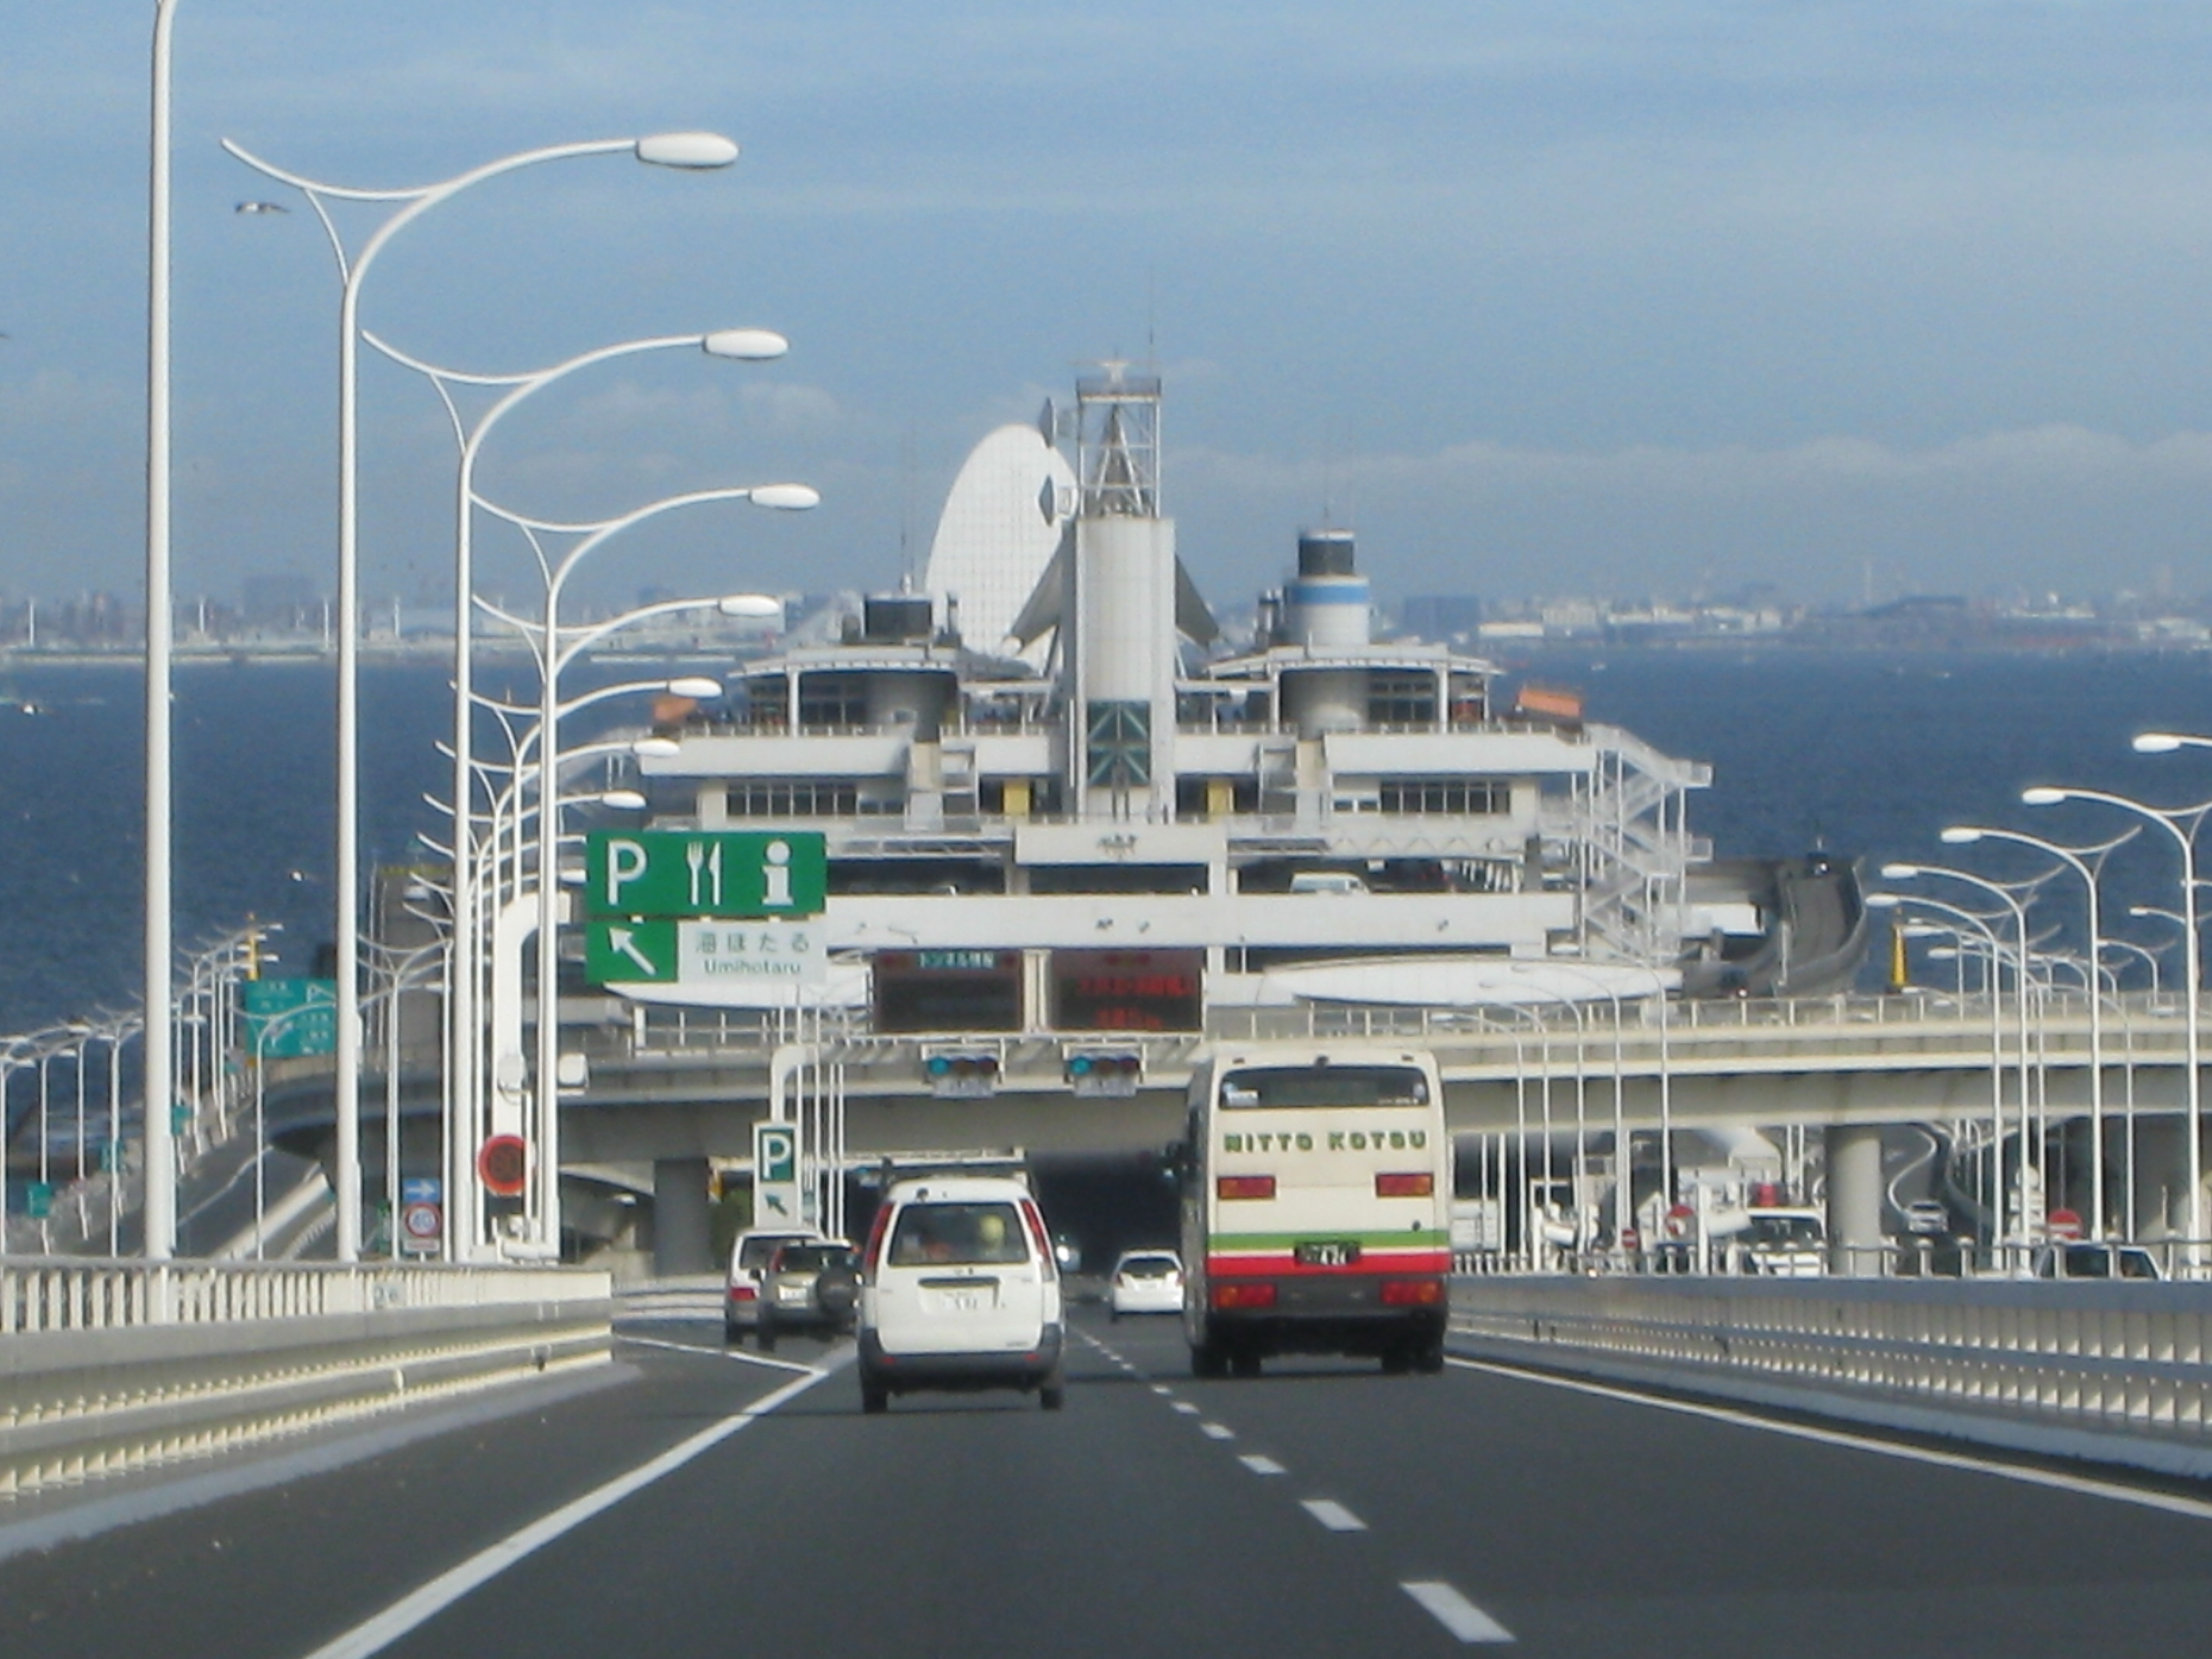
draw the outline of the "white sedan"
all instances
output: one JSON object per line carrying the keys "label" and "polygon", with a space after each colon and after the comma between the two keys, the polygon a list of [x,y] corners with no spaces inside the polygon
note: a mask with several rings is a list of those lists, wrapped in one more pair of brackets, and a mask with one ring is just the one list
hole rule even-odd
{"label": "white sedan", "polygon": [[1155,1249],[1124,1252],[1116,1262],[1109,1283],[1109,1308],[1115,1320],[1126,1314],[1157,1313],[1176,1314],[1182,1311],[1183,1269],[1181,1261],[1172,1250]]}

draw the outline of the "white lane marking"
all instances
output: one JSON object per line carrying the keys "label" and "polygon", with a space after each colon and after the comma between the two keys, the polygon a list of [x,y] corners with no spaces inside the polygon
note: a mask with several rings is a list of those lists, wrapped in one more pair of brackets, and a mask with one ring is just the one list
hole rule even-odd
{"label": "white lane marking", "polygon": [[1286,1474],[1286,1468],[1270,1456],[1256,1454],[1242,1455],[1239,1461],[1252,1473],[1264,1476],[1279,1476]]}
{"label": "white lane marking", "polygon": [[1164,1384],[1154,1383],[1152,1387],[1152,1392],[1157,1395],[1164,1397],[1169,1397],[1172,1395],[1172,1389]]}
{"label": "white lane marking", "polygon": [[716,1423],[653,1458],[493,1544],[307,1656],[307,1659],[368,1659],[497,1575],[634,1493],[693,1460],[832,1375],[831,1369],[811,1371],[775,1390],[743,1411]]}
{"label": "white lane marking", "polygon": [[617,1340],[634,1345],[691,1353],[771,1369],[810,1375],[821,1374],[823,1368],[796,1362],[771,1358],[734,1350],[617,1334]]}
{"label": "white lane marking", "polygon": [[1511,1633],[1469,1601],[1448,1582],[1438,1580],[1404,1581],[1400,1587],[1462,1644],[1515,1642]]}
{"label": "white lane marking", "polygon": [[1172,1409],[1180,1414],[1189,1415],[1199,1415],[1200,1407],[1189,1401],[1176,1401],[1172,1406]]}
{"label": "white lane marking", "polygon": [[1210,1438],[1218,1441],[1227,1441],[1235,1438],[1234,1431],[1218,1422],[1207,1421],[1200,1425],[1201,1432]]}
{"label": "white lane marking", "polygon": [[2199,1520],[2212,1520],[2212,1503],[2077,1475],[2002,1462],[1801,1424],[1775,1420],[1728,1407],[1650,1396],[1628,1389],[1546,1375],[1452,1357],[1446,1361],[1453,1367],[1604,1397],[1817,1443],[1940,1467],[1983,1474],[2032,1485],[2134,1504]]}
{"label": "white lane marking", "polygon": [[1333,1499],[1315,1498],[1302,1500],[1302,1505],[1315,1519],[1329,1530],[1341,1533],[1367,1530],[1366,1523],[1343,1505]]}

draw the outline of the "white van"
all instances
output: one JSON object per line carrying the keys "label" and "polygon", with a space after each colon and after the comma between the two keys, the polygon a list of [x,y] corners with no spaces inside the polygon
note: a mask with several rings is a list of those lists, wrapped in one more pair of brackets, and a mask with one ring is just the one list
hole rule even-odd
{"label": "white van", "polygon": [[865,1411],[880,1413],[892,1395],[913,1390],[1013,1388],[1038,1393],[1045,1410],[1059,1410],[1064,1403],[1064,1330],[1061,1291],[1051,1239],[1035,1198],[1024,1182],[1006,1178],[957,1176],[898,1182],[885,1192],[863,1253],[858,1329],[859,1372]]}

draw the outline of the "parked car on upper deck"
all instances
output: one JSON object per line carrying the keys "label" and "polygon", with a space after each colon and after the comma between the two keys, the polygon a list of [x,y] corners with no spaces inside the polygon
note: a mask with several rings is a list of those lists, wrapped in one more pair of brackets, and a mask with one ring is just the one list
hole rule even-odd
{"label": "parked car on upper deck", "polygon": [[2075,1241],[2037,1247],[2030,1256],[2030,1275],[2039,1279],[2160,1280],[2165,1277],[2154,1255],[2142,1246],[2091,1241]]}

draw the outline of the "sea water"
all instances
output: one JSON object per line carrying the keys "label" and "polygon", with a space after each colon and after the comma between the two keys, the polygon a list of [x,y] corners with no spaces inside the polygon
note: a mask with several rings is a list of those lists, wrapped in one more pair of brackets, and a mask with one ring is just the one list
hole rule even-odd
{"label": "sea water", "polygon": [[[2016,848],[1942,847],[1944,825],[1983,823],[2084,843],[2124,832],[2136,821],[2110,808],[2021,806],[2021,787],[2050,782],[2107,790],[2168,805],[2212,799],[2212,750],[2154,757],[2133,754],[2129,738],[2149,728],[2212,732],[2212,657],[2197,655],[1968,656],[1639,650],[1550,653],[1512,665],[1516,676],[1583,691],[1590,720],[1626,726],[1666,754],[1711,763],[1712,783],[1692,794],[1690,824],[1721,856],[1832,854],[1864,859],[1869,879],[1890,860],[1953,864],[1997,877],[2029,874],[2050,863]],[[143,707],[141,676],[131,666],[15,667],[0,680],[0,1034],[132,1005],[142,980]],[[306,972],[332,926],[333,676],[328,664],[181,665],[175,675],[173,890],[180,951],[257,921],[281,924],[278,972]],[[434,746],[452,724],[445,665],[365,665],[361,680],[362,868],[425,858],[421,837],[448,838],[445,817],[424,796],[451,797],[451,765]],[[2108,866],[2106,930],[2157,944],[2172,930],[2124,917],[2128,904],[2178,905],[2178,851],[2164,832],[2149,828]],[[2038,920],[2079,940],[2081,887],[2070,874],[2050,884]],[[1952,902],[1984,908],[1972,889],[1929,881],[1913,885]],[[528,696],[527,672],[501,668],[492,684]]]}

